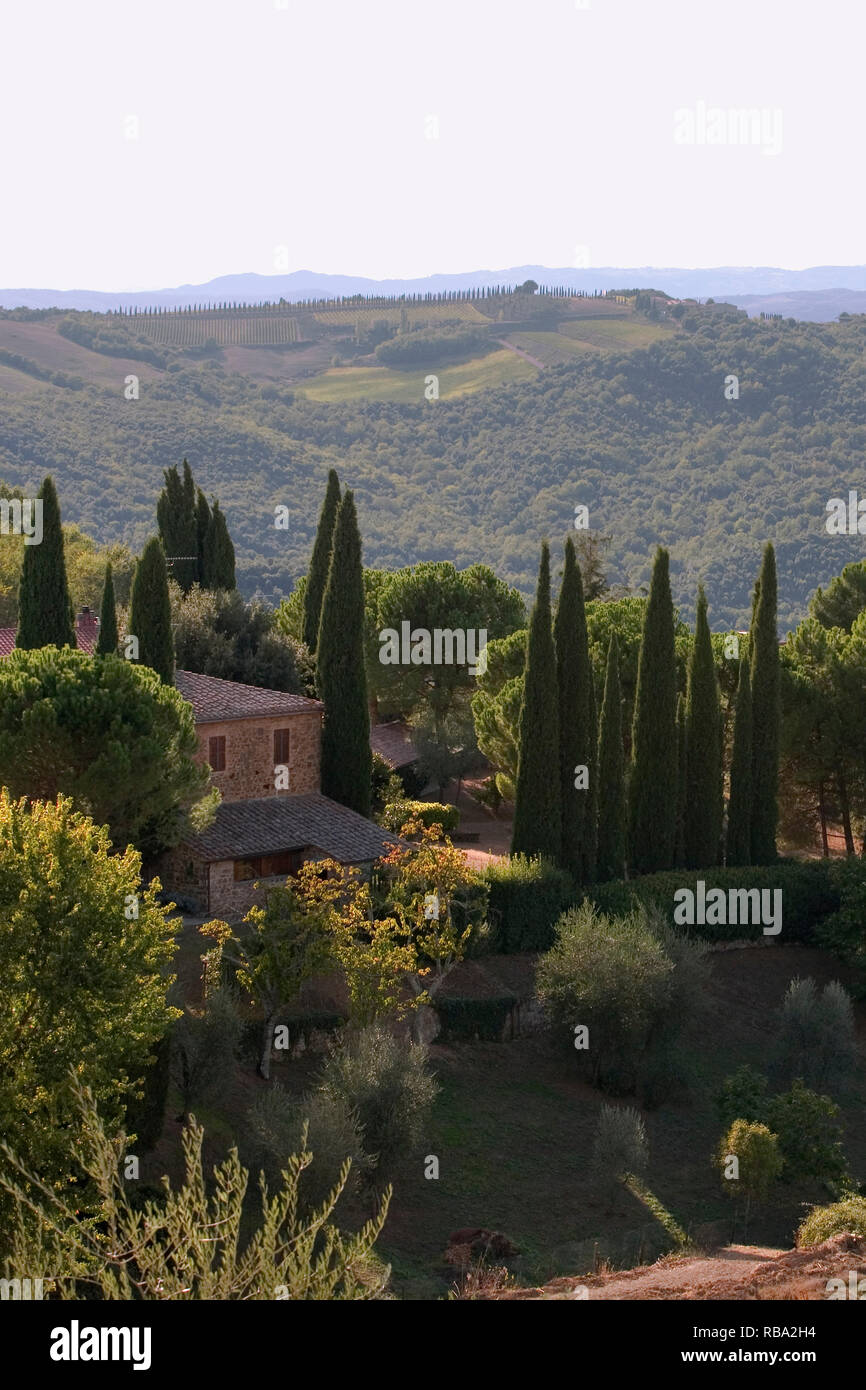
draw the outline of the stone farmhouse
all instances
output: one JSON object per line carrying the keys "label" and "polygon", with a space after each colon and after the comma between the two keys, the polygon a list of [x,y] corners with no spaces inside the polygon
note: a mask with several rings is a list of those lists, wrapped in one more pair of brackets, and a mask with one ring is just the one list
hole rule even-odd
{"label": "stone farmhouse", "polygon": [[[299,696],[181,670],[176,672],[175,685],[193,709],[198,741],[197,759],[210,765],[212,781],[223,797],[214,821],[204,832],[190,836],[151,866],[165,889],[185,910],[232,920],[242,916],[254,902],[261,901],[267,888],[283,881],[305,861],[329,858],[366,870],[400,841],[373,822],[320,794],[321,702]],[[78,648],[92,653],[98,636],[98,618],[85,608],[75,620]],[[1,629],[0,657],[8,655],[15,645],[15,629]]]}

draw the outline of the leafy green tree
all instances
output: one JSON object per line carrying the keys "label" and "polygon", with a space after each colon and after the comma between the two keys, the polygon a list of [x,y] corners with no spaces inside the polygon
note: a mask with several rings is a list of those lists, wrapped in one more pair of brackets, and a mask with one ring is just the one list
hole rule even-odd
{"label": "leafy green tree", "polygon": [[508,637],[489,641],[487,647],[487,669],[478,675],[477,688],[471,703],[478,747],[493,767],[496,788],[503,799],[512,800],[515,794],[519,753],[520,711],[523,703],[525,658],[527,634],[525,629],[519,629]]}
{"label": "leafy green tree", "polygon": [[53,479],[48,475],[36,495],[42,511],[42,539],[39,544],[25,545],[19,592],[19,611],[16,647],[30,650],[50,645],[76,647],[74,617],[67,580],[59,503]]}
{"label": "leafy green tree", "polygon": [[777,630],[777,581],[773,546],[769,542],[765,548],[759,581],[750,640],[751,662],[752,724],[752,806],[750,826],[751,863],[768,865],[776,859],[776,837],[778,818],[778,792],[780,729],[780,669]]}
{"label": "leafy green tree", "polygon": [[789,1092],[772,1098],[767,1105],[767,1122],[777,1134],[783,1163],[782,1177],[785,1181],[798,1182],[810,1180],[829,1183],[840,1183],[846,1177],[847,1167],[841,1141],[841,1127],[838,1121],[839,1108],[829,1096],[817,1094],[806,1088],[801,1078],[796,1078]]}
{"label": "leafy green tree", "polygon": [[330,566],[335,525],[340,502],[340,484],[336,470],[330,469],[308,573],[303,602],[303,625],[301,636],[311,653],[315,653],[321,615],[321,609]]}
{"label": "leafy green tree", "polygon": [[162,542],[154,536],[146,544],[135,573],[130,602],[129,635],[138,639],[138,661],[156,671],[165,685],[172,685],[174,680],[175,658],[172,634],[171,613],[165,557]]}
{"label": "leafy green tree", "polygon": [[118,632],[114,584],[111,563],[106,564],[105,578],[100,616],[99,634],[96,649],[97,655],[116,655],[118,646]]}
{"label": "leafy green tree", "polygon": [[370,730],[364,652],[364,587],[360,537],[353,494],[347,489],[340,505],[335,527],[331,564],[322,604],[321,620],[316,647],[318,687],[324,706],[321,752],[321,787],[324,794],[364,815],[370,814],[371,766]]}
{"label": "leafy green tree", "polygon": [[196,578],[198,545],[194,484],[188,462],[184,458],[182,479],[175,465],[164,471],[164,486],[157,501],[157,523],[165,555],[173,577],[184,591],[188,590]]}
{"label": "leafy green tree", "polygon": [[225,519],[218,502],[215,498],[212,506],[210,520],[204,542],[204,567],[210,589],[233,591],[236,587],[234,547],[229,534]]}
{"label": "leafy green tree", "polygon": [[670,593],[668,552],[659,547],[655,559],[639,657],[632,742],[632,763],[629,790],[630,827],[630,869],[635,875],[672,868],[675,848],[677,793],[676,676],[673,606]]}
{"label": "leafy green tree", "polygon": [[834,577],[826,591],[819,587],[809,604],[809,615],[826,628],[837,627],[849,632],[856,618],[866,607],[866,561],[858,561],[845,566],[840,576]]}
{"label": "leafy green tree", "polygon": [[572,874],[576,884],[591,882],[595,876],[596,842],[595,806],[597,777],[597,733],[594,702],[593,675],[589,655],[581,573],[577,563],[573,539],[566,539],[564,571],[553,629],[557,665],[562,823],[561,865]]}
{"label": "leafy green tree", "polygon": [[191,708],[174,688],[163,685],[153,671],[112,656],[98,658],[66,649],[47,648],[32,652],[15,651],[0,664],[0,780],[13,795],[53,801],[61,792],[101,824],[107,825],[114,844],[120,849],[130,842],[149,851],[176,843],[186,825],[184,813],[197,818],[209,810],[207,770],[195,761],[198,745]]}
{"label": "leafy green tree", "polygon": [[556,657],[551,628],[549,546],[543,542],[535,604],[530,618],[523,703],[520,720],[520,745],[511,853],[538,856],[559,862],[562,831],[558,697]]}
{"label": "leafy green tree", "polygon": [[599,799],[597,845],[597,881],[602,882],[625,876],[627,829],[625,774],[622,727],[622,702],[619,678],[617,635],[612,632],[609,643],[599,738],[598,765]]}
{"label": "leafy green tree", "polygon": [[[0,1130],[22,1159],[35,1166],[49,1184],[61,1185],[74,1174],[73,1147],[80,1135],[67,1083],[69,1068],[96,1093],[112,1128],[121,1123],[126,1102],[141,1080],[153,1047],[177,1013],[166,1003],[167,970],[175,950],[169,911],[157,901],[158,882],[142,886],[140,855],[131,846],[121,851],[111,843],[107,830],[76,810],[68,797],[31,803],[0,789],[0,967],[4,984],[4,1006],[0,1020]],[[73,652],[65,657],[87,661]]]}
{"label": "leafy green tree", "polygon": [[[781,1174],[783,1162],[778,1145],[778,1138],[766,1125],[737,1118],[723,1137],[718,1150],[717,1161],[725,1191],[734,1199],[744,1199],[744,1235],[747,1228],[751,1204],[765,1200],[773,1183]],[[734,1165],[730,1160],[736,1160],[736,1177],[733,1176]]]}
{"label": "leafy green tree", "polygon": [[706,597],[702,585],[698,592],[696,629],[689,667],[686,718],[687,771],[686,776],[685,852],[686,868],[712,867],[718,864],[722,822],[721,712],[719,691],[708,624]]}
{"label": "leafy green tree", "polygon": [[750,864],[751,844],[750,834],[752,798],[751,791],[752,765],[752,713],[750,667],[748,659],[743,657],[739,665],[739,678],[736,700],[732,755],[731,759],[726,848],[726,865],[731,866]]}
{"label": "leafy green tree", "polygon": [[211,1182],[206,1179],[202,1155],[204,1133],[192,1116],[183,1134],[184,1180],[175,1191],[165,1178],[165,1196],[144,1203],[136,1202],[123,1175],[123,1140],[109,1137],[89,1091],[73,1078],[71,1088],[82,1138],[81,1164],[93,1187],[103,1233],[82,1220],[76,1201],[67,1199],[6,1144],[3,1149],[0,1186],[27,1216],[18,1222],[9,1263],[10,1277],[26,1277],[30,1269],[53,1269],[52,1293],[63,1300],[81,1300],[80,1283],[92,1284],[104,1301],[372,1300],[383,1296],[391,1272],[372,1253],[385,1222],[392,1190],[386,1189],[374,1215],[356,1234],[344,1235],[330,1220],[350,1175],[347,1160],[328,1198],[311,1214],[300,1199],[299,1179],[316,1157],[306,1146],[306,1133],[298,1151],[285,1157],[278,1187],[262,1192],[254,1220],[248,1196],[250,1174],[240,1163],[236,1147],[214,1169]]}
{"label": "leafy green tree", "polygon": [[[483,671],[483,661],[472,663],[471,656],[480,657],[482,644],[505,637],[525,624],[525,606],[520,594],[497,578],[489,567],[477,564],[459,572],[451,562],[424,562],[398,570],[378,582],[375,647],[367,666],[377,672],[374,689],[380,702],[406,716],[426,706],[439,721],[476,688],[472,664]],[[410,664],[381,662],[381,656],[387,649],[379,633],[388,631],[401,637],[403,622],[409,622],[409,632],[422,631],[431,635],[437,631],[466,636],[465,660],[458,663],[459,647],[455,639],[451,661],[443,644],[445,659],[437,662],[432,640],[428,660],[423,650],[416,653],[421,659]],[[470,633],[476,634],[474,650]]]}
{"label": "leafy green tree", "polygon": [[303,646],[279,629],[274,612],[258,602],[247,603],[238,592],[202,590],[196,584],[185,596],[175,583],[169,583],[173,630],[177,668],[269,689],[305,694],[312,673],[311,659]]}

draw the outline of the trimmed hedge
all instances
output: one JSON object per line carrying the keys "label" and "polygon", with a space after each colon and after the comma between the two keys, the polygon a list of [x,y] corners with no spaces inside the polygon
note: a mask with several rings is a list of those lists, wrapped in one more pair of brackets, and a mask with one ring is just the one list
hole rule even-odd
{"label": "trimmed hedge", "polygon": [[[839,909],[840,895],[828,862],[823,860],[806,862],[780,860],[777,865],[666,871],[626,881],[619,880],[587,888],[587,897],[606,915],[624,916],[633,908],[635,899],[644,905],[658,908],[674,927],[675,892],[686,887],[694,893],[698,880],[704,881],[707,889],[780,889],[782,893],[782,928],[775,940],[815,943],[815,926]],[[686,933],[711,941],[763,939],[762,923],[729,924],[699,924],[685,928]]]}
{"label": "trimmed hedge", "polygon": [[385,828],[395,833],[399,833],[406,822],[414,818],[420,819],[421,823],[428,828],[435,824],[441,825],[444,833],[449,834],[457,830],[460,818],[459,808],[454,805],[424,801],[405,800],[391,803],[385,807],[383,818]]}
{"label": "trimmed hedge", "polygon": [[488,913],[489,929],[488,948],[491,952],[507,954],[546,951],[553,945],[555,938],[555,925],[562,913],[576,901],[572,876],[549,861],[517,855],[506,861],[494,861],[485,868],[482,875],[489,888]]}
{"label": "trimmed hedge", "polygon": [[[290,1049],[294,1047],[302,1036],[308,1045],[312,1031],[334,1033],[344,1026],[347,1021],[342,1014],[326,1012],[312,1012],[307,1014],[292,1016],[279,1016],[274,1026],[288,1026]],[[246,1020],[241,1033],[240,1050],[245,1059],[258,1061],[261,1049],[262,1029],[262,1019]]]}
{"label": "trimmed hedge", "polygon": [[516,995],[509,995],[500,997],[479,999],[456,997],[439,998],[434,1003],[441,1027],[437,1041],[441,1042],[478,1040],[487,1041],[500,1041],[508,1015],[519,1001]]}

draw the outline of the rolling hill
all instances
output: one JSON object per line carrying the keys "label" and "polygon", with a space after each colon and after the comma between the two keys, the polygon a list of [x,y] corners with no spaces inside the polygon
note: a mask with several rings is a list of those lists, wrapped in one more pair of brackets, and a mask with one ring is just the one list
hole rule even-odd
{"label": "rolling hill", "polygon": [[[442,360],[440,400],[425,400],[422,383],[442,341],[432,329],[433,359],[404,370],[376,366],[369,342],[347,367],[331,368],[335,338],[257,347],[159,344],[124,320],[92,316],[90,347],[59,332],[63,314],[0,314],[0,479],[32,491],[49,470],[57,480],[65,516],[101,540],[125,540],[138,548],[152,530],[163,468],[187,455],[202,486],[221,497],[236,544],[242,588],[275,599],[288,592],[307,564],[327,467],[334,465],[356,492],[368,565],[395,566],[423,559],[452,559],[461,567],[481,560],[530,594],[543,535],[560,545],[580,504],[588,505],[591,527],[610,537],[609,577],[637,588],[646,582],[655,543],[671,546],[674,596],[690,618],[698,579],[705,580],[713,628],[745,625],[764,539],[777,543],[782,628],[801,617],[811,592],[863,552],[862,537],[826,534],[826,502],[857,487],[866,495],[866,317],[831,325],[755,320],[724,306],[685,306],[682,317],[653,319],[629,305],[610,304],[603,318],[583,317],[570,305],[550,323],[491,320],[490,350],[466,361]],[[386,381],[412,387],[403,400],[369,398],[375,383]],[[292,529],[278,532],[272,522],[278,502],[290,506]],[[123,384],[130,373],[139,377],[139,399],[126,400]],[[725,400],[724,381],[732,373],[739,378],[739,399]],[[504,336],[526,356],[497,344]],[[495,379],[506,362],[512,377]]]}

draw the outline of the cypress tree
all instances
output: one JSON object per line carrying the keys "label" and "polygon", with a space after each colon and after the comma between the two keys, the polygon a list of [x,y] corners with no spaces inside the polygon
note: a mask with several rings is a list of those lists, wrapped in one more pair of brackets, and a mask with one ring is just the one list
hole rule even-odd
{"label": "cypress tree", "polygon": [[584,825],[584,847],[583,876],[586,883],[596,882],[597,863],[599,785],[598,774],[598,708],[591,660],[588,659],[588,724],[591,731],[591,745],[589,751],[589,785],[587,795],[586,819]]}
{"label": "cypress tree", "polygon": [[203,491],[199,487],[197,491],[196,510],[196,522],[198,566],[197,574],[198,582],[201,588],[210,588],[205,563],[205,542],[211,519],[211,511]]}
{"label": "cypress tree", "polygon": [[129,634],[137,637],[139,645],[139,662],[155,670],[165,684],[173,684],[175,661],[166,565],[163,545],[157,536],[148,541],[138,562],[133,581],[130,604]]}
{"label": "cypress tree", "polygon": [[204,568],[207,575],[208,589],[234,591],[236,587],[235,566],[235,553],[224,516],[217,500],[214,500],[207,532],[204,543]]}
{"label": "cypress tree", "polygon": [[524,691],[519,724],[519,752],[512,845],[512,853],[543,857],[557,862],[562,850],[561,785],[557,667],[551,624],[549,546],[543,542],[536,597],[529,624]]}
{"label": "cypress tree", "polygon": [[175,465],[164,471],[164,486],[157,501],[157,518],[159,533],[163,543],[164,553],[171,568],[171,573],[184,592],[188,592],[195,580],[198,566],[196,560],[188,558],[197,555],[197,536],[194,485],[188,463],[185,458],[183,464],[184,474],[182,480]]}
{"label": "cypress tree", "polygon": [[[596,779],[597,731],[595,725],[593,678],[589,653],[582,579],[572,538],[568,537],[565,546],[565,564],[553,632],[557,663],[560,752],[562,827],[561,865],[571,873],[577,883],[592,882],[595,852],[594,838],[595,820],[592,810]],[[586,785],[575,787],[577,768],[585,768]]]}
{"label": "cypress tree", "polygon": [[65,563],[60,507],[53,479],[48,475],[37,493],[37,502],[41,503],[42,537],[40,544],[25,544],[19,591],[19,609],[16,645],[21,648],[32,649],[50,645],[76,647],[74,616],[68,585]]}
{"label": "cypress tree", "polygon": [[96,649],[96,655],[116,655],[118,644],[118,632],[115,595],[111,562],[107,562],[106,568],[100,616],[99,634]]}
{"label": "cypress tree", "polygon": [[632,743],[632,761],[629,791],[630,819],[630,869],[635,876],[672,868],[675,848],[677,791],[676,682],[673,606],[669,578],[669,554],[660,547],[655,557],[638,661]]}
{"label": "cypress tree", "polygon": [[674,868],[685,868],[686,860],[685,835],[685,823],[687,799],[687,725],[685,698],[681,692],[677,698],[677,823],[675,845]]}
{"label": "cypress tree", "polygon": [[707,617],[707,601],[702,585],[698,591],[695,635],[689,663],[686,716],[687,732],[687,754],[685,840],[686,867],[696,869],[712,867],[718,863],[722,823],[721,724],[720,696]]}
{"label": "cypress tree", "polygon": [[321,748],[321,786],[323,794],[366,816],[370,810],[372,760],[364,643],[365,600],[361,543],[352,491],[347,490],[339,507],[335,526],[331,562],[322,602],[320,625],[317,637],[317,685],[324,708]]}
{"label": "cypress tree", "polygon": [[608,649],[598,748],[598,774],[599,798],[596,877],[599,883],[624,876],[626,855],[626,816],[625,773],[622,722],[622,699],[619,672],[617,635],[612,632]]}
{"label": "cypress tree", "polygon": [[745,656],[740,660],[734,719],[733,743],[731,760],[726,847],[726,864],[730,866],[748,865],[751,861],[752,747],[752,698],[749,660]]}
{"label": "cypress tree", "polygon": [[340,488],[338,476],[335,469],[329,470],[325,496],[321,510],[307,580],[304,598],[303,639],[311,653],[315,653],[321,614],[322,603],[330,566],[335,523],[340,503]]}
{"label": "cypress tree", "polygon": [[780,670],[777,631],[777,581],[773,546],[768,543],[765,548],[750,640],[752,716],[752,773],[750,833],[751,862],[756,865],[772,863],[776,857],[776,835],[778,819],[778,777],[780,726]]}

